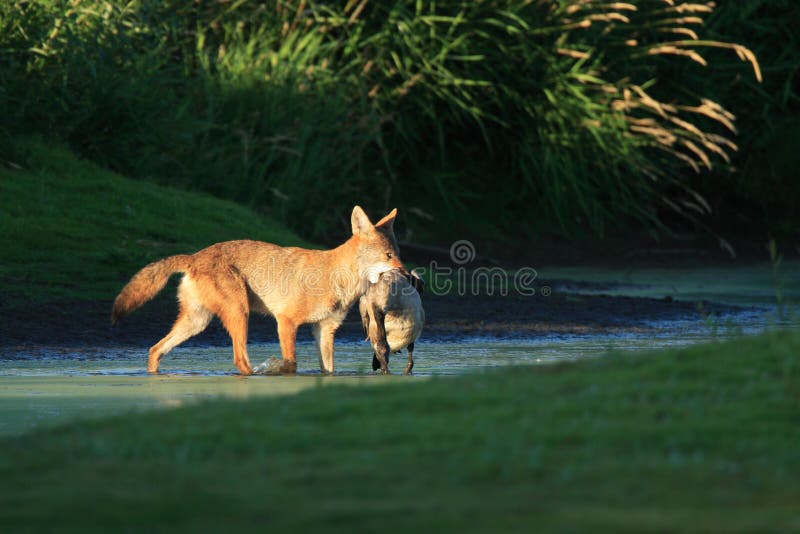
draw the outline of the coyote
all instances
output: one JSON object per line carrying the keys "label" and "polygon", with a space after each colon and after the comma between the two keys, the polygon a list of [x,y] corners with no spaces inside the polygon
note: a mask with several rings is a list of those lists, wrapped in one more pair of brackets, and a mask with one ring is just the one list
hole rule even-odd
{"label": "coyote", "polygon": [[366,290],[370,282],[377,282],[382,273],[396,269],[404,271],[393,230],[396,208],[374,226],[360,206],[354,206],[351,217],[352,236],[340,246],[330,250],[312,250],[294,247],[282,247],[264,242],[245,240],[223,242],[212,245],[192,255],[175,255],[150,264],[135,274],[115,299],[111,319],[113,324],[155,296],[164,286],[173,272],[185,273],[178,288],[179,314],[172,330],[149,350],[148,372],[156,373],[163,355],[206,328],[214,314],[219,317],[232,339],[234,364],[244,376],[252,373],[246,345],[249,313],[253,311],[275,316],[283,361],[282,372],[296,373],[295,343],[298,326],[311,322],[318,348],[320,369],[328,374],[334,372],[334,335],[352,305]]}
{"label": "coyote", "polygon": [[359,302],[359,309],[365,334],[372,344],[374,351],[372,366],[374,371],[380,368],[382,374],[388,374],[389,352],[399,352],[406,347],[408,351],[408,360],[404,373],[410,374],[414,366],[413,357],[414,343],[420,335],[425,318],[420,298],[424,290],[424,282],[414,273],[393,270],[382,274],[376,283],[371,283]]}

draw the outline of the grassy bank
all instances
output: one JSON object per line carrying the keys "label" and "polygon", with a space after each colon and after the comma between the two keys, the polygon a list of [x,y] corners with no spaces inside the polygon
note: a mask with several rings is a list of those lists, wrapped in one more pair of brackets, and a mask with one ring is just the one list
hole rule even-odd
{"label": "grassy bank", "polygon": [[231,202],[217,199],[209,195],[192,193],[125,178],[77,158],[64,148],[52,148],[52,144],[31,140],[17,144],[14,164],[0,165],[0,291],[6,301],[35,300],[112,298],[130,276],[148,262],[171,254],[193,252],[218,241],[247,238],[264,240],[286,245],[303,244],[302,240],[280,223]]}
{"label": "grassy bank", "polygon": [[611,531],[786,531],[798,527],[800,490],[800,425],[800,335],[783,331],[747,339],[650,354],[615,354],[593,361],[366,388],[326,387],[276,399],[215,402],[180,409],[77,424],[0,441],[0,524],[4,527],[114,528],[153,525],[181,530],[217,528],[363,530],[529,531],[533,529],[597,529]]}

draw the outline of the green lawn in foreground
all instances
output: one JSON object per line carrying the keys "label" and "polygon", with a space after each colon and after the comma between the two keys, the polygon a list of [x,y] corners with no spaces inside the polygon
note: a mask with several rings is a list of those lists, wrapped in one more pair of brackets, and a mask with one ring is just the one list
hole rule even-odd
{"label": "green lawn in foreground", "polygon": [[325,387],[279,398],[210,402],[185,408],[74,424],[0,441],[0,531],[11,527],[133,529],[153,525],[180,530],[227,528],[331,530],[530,532],[540,529],[626,531],[789,531],[800,527],[800,333],[778,332],[729,342],[647,354],[613,354],[600,359],[571,364],[507,369],[493,373],[397,383],[371,388]]}
{"label": "green lawn in foreground", "polygon": [[112,298],[130,276],[148,262],[175,253],[191,253],[216,242],[234,239],[259,239],[285,245],[304,245],[303,241],[276,221],[233,203],[203,195],[124,178],[88,162],[79,160],[65,149],[57,148],[40,141],[27,140],[20,143],[24,159],[22,170],[0,165],[0,291],[6,298],[34,300]]}

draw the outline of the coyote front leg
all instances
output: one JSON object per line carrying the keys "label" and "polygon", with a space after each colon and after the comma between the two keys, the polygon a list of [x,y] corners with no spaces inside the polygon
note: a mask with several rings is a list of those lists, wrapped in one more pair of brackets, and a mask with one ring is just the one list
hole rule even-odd
{"label": "coyote front leg", "polygon": [[278,333],[283,361],[282,366],[282,372],[287,373],[296,373],[297,368],[296,357],[296,336],[298,326],[289,318],[284,316],[280,316],[275,318],[277,319]]}
{"label": "coyote front leg", "polygon": [[313,332],[318,347],[320,370],[324,373],[328,373],[332,374],[334,371],[334,339],[335,333],[338,328],[339,324],[326,321],[314,324]]}

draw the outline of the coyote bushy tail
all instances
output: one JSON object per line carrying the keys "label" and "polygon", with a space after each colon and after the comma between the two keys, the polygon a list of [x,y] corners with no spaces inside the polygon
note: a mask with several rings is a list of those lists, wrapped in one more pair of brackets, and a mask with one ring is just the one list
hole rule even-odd
{"label": "coyote bushy tail", "polygon": [[136,273],[130,281],[122,290],[114,301],[111,318],[112,325],[116,324],[120,319],[154,297],[166,284],[169,278],[173,273],[186,271],[190,263],[190,255],[174,255],[149,264]]}

